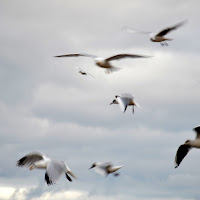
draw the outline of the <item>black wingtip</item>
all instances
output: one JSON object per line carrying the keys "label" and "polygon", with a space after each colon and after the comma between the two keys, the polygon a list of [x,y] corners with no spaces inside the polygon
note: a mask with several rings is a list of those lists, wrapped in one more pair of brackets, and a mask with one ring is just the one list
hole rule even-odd
{"label": "black wingtip", "polygon": [[25,161],[27,157],[26,156],[17,161],[16,166],[20,167],[24,166],[24,161]]}
{"label": "black wingtip", "polygon": [[66,173],[66,177],[71,183],[72,181],[72,180],[70,176]]}
{"label": "black wingtip", "polygon": [[48,175],[46,171],[45,176],[45,180],[48,186],[53,184],[54,183],[50,180]]}

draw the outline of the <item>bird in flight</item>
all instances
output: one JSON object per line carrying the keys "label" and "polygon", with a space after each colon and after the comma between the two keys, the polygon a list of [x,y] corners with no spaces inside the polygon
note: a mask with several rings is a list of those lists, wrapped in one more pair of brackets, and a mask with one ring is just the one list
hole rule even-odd
{"label": "bird in flight", "polygon": [[200,126],[197,127],[193,129],[196,133],[196,138],[193,140],[186,140],[186,142],[180,146],[179,147],[176,154],[174,164],[175,164],[175,168],[177,168],[180,164],[184,158],[192,148],[200,148]]}
{"label": "bird in flight", "polygon": [[91,167],[88,169],[90,169],[94,168],[96,172],[104,176],[106,176],[110,174],[111,173],[113,173],[114,176],[118,176],[120,174],[118,173],[114,173],[118,170],[123,167],[123,165],[119,166],[114,166],[109,162],[100,163],[102,162],[96,162],[94,163],[93,163]]}
{"label": "bird in flight", "polygon": [[120,69],[111,65],[110,61],[126,58],[147,58],[151,56],[138,55],[134,54],[119,54],[112,56],[108,58],[102,58],[94,55],[88,54],[82,53],[84,54],[70,54],[55,56],[56,57],[81,57],[79,56],[89,57],[93,58],[97,66],[101,67],[102,68],[106,69],[105,73],[110,73],[116,71],[117,71],[119,70]]}
{"label": "bird in flight", "polygon": [[139,104],[135,101],[133,96],[130,94],[122,94],[120,95],[116,95],[114,100],[110,103],[110,105],[115,104],[119,104],[120,108],[122,111],[122,112],[126,113],[125,112],[127,108],[127,106],[133,106],[132,109],[133,114],[134,112],[134,106],[136,106],[140,108]]}
{"label": "bird in flight", "polygon": [[19,160],[18,160],[16,165],[20,167],[29,167],[30,170],[32,170],[36,168],[39,169],[46,169],[45,176],[45,180],[48,186],[56,183],[64,173],[66,177],[71,183],[72,180],[70,176],[69,176],[70,174],[73,178],[77,178],[76,177],[71,171],[67,164],[63,161],[52,159],[46,156],[43,153],[35,151],[33,152],[31,152],[23,157]]}
{"label": "bird in flight", "polygon": [[89,75],[94,78],[95,77],[90,74],[91,73],[86,72],[78,67],[75,67],[80,71],[78,72],[82,75],[87,75],[85,76]]}
{"label": "bird in flight", "polygon": [[147,34],[150,36],[150,40],[153,42],[161,42],[159,43],[163,46],[165,46],[163,45],[168,46],[168,43],[165,41],[169,41],[174,40],[170,38],[166,38],[165,35],[174,30],[175,30],[180,27],[188,21],[186,20],[183,21],[178,23],[172,26],[167,27],[157,32],[154,32],[142,31],[126,26],[125,26],[122,28],[123,30],[124,31],[132,33],[136,33]]}

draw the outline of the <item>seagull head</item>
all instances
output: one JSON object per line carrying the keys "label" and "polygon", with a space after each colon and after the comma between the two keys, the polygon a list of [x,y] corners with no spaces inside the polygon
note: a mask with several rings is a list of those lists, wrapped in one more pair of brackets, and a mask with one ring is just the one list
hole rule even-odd
{"label": "seagull head", "polygon": [[88,169],[91,169],[97,166],[97,162],[93,163],[92,166]]}
{"label": "seagull head", "polygon": [[115,98],[110,104],[110,105],[114,104],[118,104],[117,100]]}
{"label": "seagull head", "polygon": [[185,144],[190,144],[191,139],[190,141],[189,139],[185,141]]}

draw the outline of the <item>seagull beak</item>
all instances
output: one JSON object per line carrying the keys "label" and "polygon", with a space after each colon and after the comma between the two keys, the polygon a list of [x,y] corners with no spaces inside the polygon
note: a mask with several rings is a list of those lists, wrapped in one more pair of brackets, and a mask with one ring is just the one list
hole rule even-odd
{"label": "seagull beak", "polygon": [[33,170],[33,165],[28,168],[31,170]]}

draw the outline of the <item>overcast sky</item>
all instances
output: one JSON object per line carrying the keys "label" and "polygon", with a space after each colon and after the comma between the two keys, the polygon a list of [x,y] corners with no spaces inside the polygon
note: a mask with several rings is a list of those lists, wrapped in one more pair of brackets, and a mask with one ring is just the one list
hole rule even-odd
{"label": "overcast sky", "polygon": [[[183,0],[104,0],[100,1],[88,0],[0,0],[0,23],[1,27],[0,36],[0,141],[0,200],[59,200],[63,199],[76,200],[137,200],[199,200],[200,158],[200,151],[195,149],[189,153],[178,168],[174,170],[174,158],[178,147],[188,139],[192,139],[196,136],[192,129],[200,124],[200,68],[199,63],[200,43],[199,12],[200,2],[196,0],[187,1]],[[78,180],[71,183],[63,176],[57,184],[52,186],[47,186],[44,180],[44,170],[31,170],[16,167],[16,161],[28,153],[35,150],[40,151],[49,156],[66,161]],[[154,57],[146,59],[125,59],[111,62],[114,66],[119,67],[120,71],[107,75],[104,70],[96,66],[93,60],[85,57],[73,58],[56,58],[52,56],[71,53],[88,53],[104,57],[108,57],[121,53],[128,53],[148,55]],[[146,31],[156,31],[175,24],[186,19],[189,20],[185,25],[168,35],[174,41],[169,41],[169,46],[162,47],[159,43],[152,43],[147,35],[133,34],[122,31],[123,25]],[[126,165],[120,171],[120,177],[109,176],[105,178],[87,169],[96,161],[110,161],[117,165]],[[142,108],[135,108],[135,113],[128,107],[126,113],[122,113],[118,105],[110,105],[115,96],[122,93],[131,93]],[[92,74],[95,78],[78,74],[77,66]]]}

